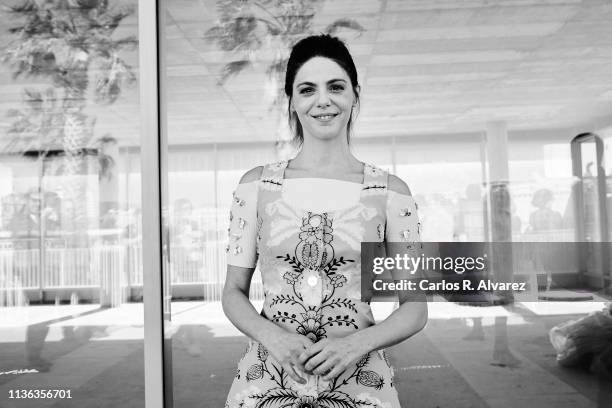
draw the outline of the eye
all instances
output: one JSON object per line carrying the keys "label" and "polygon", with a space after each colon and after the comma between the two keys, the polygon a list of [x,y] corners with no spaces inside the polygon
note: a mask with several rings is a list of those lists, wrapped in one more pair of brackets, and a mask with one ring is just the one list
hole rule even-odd
{"label": "eye", "polygon": [[307,95],[312,93],[314,92],[314,88],[310,87],[304,87],[299,90],[299,93],[303,95]]}
{"label": "eye", "polygon": [[333,84],[330,86],[330,90],[333,92],[340,92],[344,91],[345,87],[341,84]]}

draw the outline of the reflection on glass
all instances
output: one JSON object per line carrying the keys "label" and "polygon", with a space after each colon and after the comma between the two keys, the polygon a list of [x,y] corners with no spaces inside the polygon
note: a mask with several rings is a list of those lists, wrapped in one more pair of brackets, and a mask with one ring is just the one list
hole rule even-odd
{"label": "reflection on glass", "polygon": [[[485,208],[484,193],[482,187],[481,163],[474,161],[469,157],[450,163],[430,162],[414,164],[398,164],[396,174],[406,180],[412,190],[416,191],[415,200],[419,207],[419,214],[423,226],[422,239],[426,242],[448,242],[452,241],[475,242],[485,241],[484,221],[485,217]],[[446,149],[432,144],[426,148],[426,153],[441,153]],[[464,150],[469,150],[471,146],[467,142]],[[455,174],[456,178],[449,178],[447,174]],[[401,159],[408,161],[406,156]],[[416,157],[409,157],[415,159],[420,160]]]}
{"label": "reflection on glass", "polygon": [[[128,302],[138,298],[141,271],[138,230],[140,219],[133,204],[126,196],[126,145],[137,145],[136,59],[137,37],[135,1],[113,4],[101,1],[19,1],[7,2],[0,13],[0,87],[2,116],[6,118],[0,137],[0,338],[0,353],[3,357],[0,380],[2,400],[8,395],[6,390],[52,388],[70,390],[72,399],[61,406],[80,406],[94,399],[99,406],[111,406],[110,398],[118,393],[134,407],[143,400],[142,337],[142,306]],[[113,379],[123,378],[124,384]]]}
{"label": "reflection on glass", "polygon": [[572,185],[573,181],[571,173],[572,167],[569,142],[550,143],[546,138],[540,141],[534,138],[528,144],[514,143],[510,142],[509,151],[509,162],[513,241],[524,242],[575,241],[574,216],[574,198],[572,194]]}
{"label": "reflection on glass", "polygon": [[598,189],[598,164],[596,150],[596,146],[594,142],[585,142],[580,144],[582,168],[582,190],[584,210],[584,221],[585,239],[590,242],[599,242],[601,239],[600,232],[601,224],[600,226],[599,203],[600,199]]}
{"label": "reflection on glass", "polygon": [[[168,0],[163,3],[168,16],[165,51],[168,124],[168,194],[164,202],[169,237],[165,295],[171,306],[171,319],[165,331],[172,340],[172,363],[165,375],[172,380],[175,407],[200,405],[222,406],[235,374],[235,361],[243,354],[247,339],[226,320],[219,303],[226,266],[224,250],[232,191],[242,174],[256,165],[290,157],[293,152],[285,142],[290,134],[286,122],[282,75],[290,45],[303,36],[332,27],[355,54],[363,81],[363,104],[352,143],[359,158],[382,166],[403,178],[415,193],[423,223],[423,241],[489,241],[488,224],[502,221],[513,241],[575,241],[575,229],[572,166],[568,136],[564,130],[572,119],[563,115],[584,102],[583,89],[559,98],[545,93],[556,76],[569,77],[577,84],[600,67],[591,65],[580,73],[566,71],[566,67],[591,62],[583,60],[560,64],[549,60],[559,49],[543,51],[545,58],[505,64],[489,54],[492,44],[503,44],[502,58],[525,58],[524,45],[532,42],[532,35],[516,36],[523,27],[508,31],[507,8],[489,4],[465,9],[405,1],[222,1],[182,2]],[[476,307],[450,302],[434,302],[425,335],[395,348],[396,384],[406,406],[425,400],[431,405],[494,406],[509,399],[505,393],[513,385],[529,390],[529,397],[512,396],[511,403],[535,406],[567,391],[577,407],[599,397],[576,391],[580,380],[568,373],[557,374],[547,332],[573,315],[601,309],[601,304],[577,302],[573,304],[531,303],[543,288],[557,290],[576,277],[572,264],[551,271],[555,251],[511,255],[513,280],[528,283],[530,297],[505,306]],[[487,209],[487,158],[481,155],[481,125],[490,119],[508,116],[509,177],[502,204],[503,216]],[[525,30],[546,29],[539,19],[549,11],[542,5],[542,15],[526,4],[511,7],[521,21],[536,18]],[[257,271],[251,286],[251,300],[261,309],[261,285]],[[434,378],[448,389],[415,386],[414,378]],[[372,305],[378,319],[391,312],[389,305]],[[529,130],[529,137],[515,137],[515,122]],[[589,41],[583,29],[573,28],[582,35],[571,40],[581,44]],[[482,18],[488,24],[472,30],[472,19]],[[531,106],[531,102],[551,99],[554,106]],[[551,393],[544,395],[542,384],[533,378],[544,378]],[[580,7],[586,17],[602,10]],[[457,134],[464,125],[471,130],[468,136]],[[501,31],[514,33],[508,45]],[[564,14],[554,4],[549,15]],[[555,37],[551,43],[561,44],[567,39]],[[541,127],[550,127],[553,131],[540,133]],[[495,36],[483,35],[494,28]],[[543,93],[531,99],[536,89]]]}

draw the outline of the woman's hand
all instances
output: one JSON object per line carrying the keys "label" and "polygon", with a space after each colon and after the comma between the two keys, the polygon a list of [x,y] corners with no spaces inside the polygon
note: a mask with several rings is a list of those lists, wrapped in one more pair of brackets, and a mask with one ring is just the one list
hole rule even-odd
{"label": "woman's hand", "polygon": [[299,357],[302,352],[310,347],[313,343],[308,337],[295,333],[291,333],[279,328],[280,329],[269,333],[264,337],[266,337],[262,343],[276,361],[278,361],[292,379],[301,384],[305,384],[307,380],[298,374],[298,371],[302,373],[305,371],[303,364],[299,362]]}
{"label": "woman's hand", "polygon": [[322,375],[324,381],[329,381],[339,375],[353,362],[370,351],[365,344],[354,336],[350,335],[342,338],[325,339],[313,344],[307,349],[303,351],[299,357],[299,364],[303,366],[308,374]]}

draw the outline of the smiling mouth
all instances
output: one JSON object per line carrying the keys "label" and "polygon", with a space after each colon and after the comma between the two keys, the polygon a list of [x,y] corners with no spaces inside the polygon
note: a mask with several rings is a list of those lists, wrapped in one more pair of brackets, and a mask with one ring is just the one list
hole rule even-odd
{"label": "smiling mouth", "polygon": [[339,115],[336,113],[333,114],[324,114],[312,115],[312,117],[320,121],[326,122],[331,120],[337,116]]}

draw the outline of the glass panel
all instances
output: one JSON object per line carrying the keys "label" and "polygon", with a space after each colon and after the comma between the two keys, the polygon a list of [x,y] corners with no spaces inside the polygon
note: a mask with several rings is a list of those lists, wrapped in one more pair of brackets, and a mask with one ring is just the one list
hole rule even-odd
{"label": "glass panel", "polygon": [[[419,206],[424,241],[487,241],[499,236],[515,241],[574,241],[576,228],[570,142],[575,135],[609,121],[610,103],[609,69],[610,63],[609,9],[603,2],[510,0],[499,3],[475,0],[463,5],[453,1],[351,0],[206,0],[195,2],[164,0],[167,19],[163,56],[168,69],[162,78],[167,94],[168,148],[166,152],[168,188],[164,201],[169,253],[164,292],[171,303],[170,319],[165,328],[171,359],[165,373],[175,407],[223,406],[235,380],[245,388],[227,402],[230,408],[255,405],[270,388],[258,389],[268,354],[261,353],[246,372],[235,369],[250,341],[225,317],[220,300],[226,272],[225,246],[232,193],[244,173],[255,166],[292,157],[283,91],[285,68],[290,46],[304,36],[329,30],[345,41],[354,58],[362,87],[360,109],[350,144],[356,156],[392,172],[407,183]],[[562,399],[572,406],[609,405],[612,396],[598,375],[560,367],[551,348],[551,328],[602,310],[606,295],[581,282],[578,270],[546,271],[548,254],[531,254],[529,259],[507,258],[490,274],[527,284],[529,297],[503,293],[477,308],[467,298],[431,298],[428,326],[420,333],[388,349],[389,363],[396,368],[394,380],[381,383],[377,373],[368,369],[354,382],[363,385],[365,398],[396,388],[402,406],[548,406]],[[301,389],[268,405],[294,407],[316,406],[312,390]],[[259,312],[264,296],[260,271],[255,271],[249,298]],[[379,323],[398,307],[394,304],[373,303],[372,313]],[[592,372],[605,373],[604,359],[593,362]],[[491,122],[501,123],[493,133],[488,129]],[[508,396],[508,389],[520,389],[525,392]],[[368,406],[386,406],[372,398]],[[575,299],[572,303],[553,301]]]}
{"label": "glass panel", "polygon": [[513,232],[513,241],[531,242],[562,241],[575,241],[574,212],[574,198],[572,192],[573,183],[570,144],[561,137],[556,137],[556,141],[544,136],[539,141],[537,135],[528,138],[519,136],[509,140],[509,161],[511,204]]}
{"label": "glass panel", "polygon": [[[138,33],[136,1],[113,2],[101,1],[13,1],[4,3],[0,12],[0,117],[0,246],[0,405],[12,407],[56,406],[71,407],[91,405],[92,401],[99,407],[144,405],[142,274],[139,162],[138,95],[136,80],[138,73]],[[40,391],[60,389],[51,399],[42,400]]]}
{"label": "glass panel", "polygon": [[598,166],[595,142],[585,142],[580,144],[582,168],[582,189],[584,208],[585,237],[588,242],[599,242],[601,239],[600,229],[601,227],[599,209],[599,200],[600,200],[597,181],[598,173]]}
{"label": "glass panel", "polygon": [[396,145],[397,173],[409,186],[419,207],[419,214],[423,226],[421,238],[426,242],[473,241],[485,241],[485,205],[482,175],[482,165],[480,161],[480,142],[477,134],[460,143],[447,139],[442,141],[426,143],[402,140]]}
{"label": "glass panel", "polygon": [[612,159],[610,158],[612,154],[612,128],[607,128],[600,133],[604,142],[604,158],[607,158],[603,162],[606,181],[606,209],[608,216],[608,237],[612,237]]}

